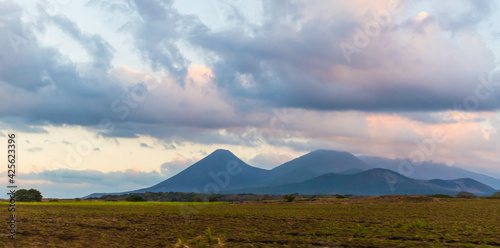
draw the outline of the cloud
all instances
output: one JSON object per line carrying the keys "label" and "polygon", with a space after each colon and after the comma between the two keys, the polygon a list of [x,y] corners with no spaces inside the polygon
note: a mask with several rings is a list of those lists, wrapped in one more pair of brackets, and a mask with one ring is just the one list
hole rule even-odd
{"label": "cloud", "polygon": [[168,178],[169,178],[175,175],[198,161],[198,158],[191,158],[187,159],[183,157],[178,157],[168,162],[163,163],[160,168],[161,173],[167,177]]}
{"label": "cloud", "polygon": [[[387,9],[387,1],[296,1],[281,3],[265,1],[252,3],[257,11],[250,17],[237,2],[213,4],[226,7],[219,17],[225,25],[209,25],[201,15],[180,13],[173,1],[91,1],[85,8],[103,11],[102,15],[118,21],[112,25],[100,20],[109,33],[99,35],[70,16],[63,13],[44,19],[40,26],[23,20],[21,7],[12,1],[0,2],[0,34],[0,65],[0,129],[31,133],[47,133],[47,126],[82,126],[107,137],[135,138],[149,136],[159,139],[166,149],[182,149],[185,143],[204,145],[224,144],[255,148],[265,144],[278,148],[291,148],[298,153],[323,148],[397,155],[410,151],[415,140],[424,137],[437,126],[447,127],[464,122],[463,130],[481,136],[458,148],[469,161],[476,159],[485,162],[492,152],[480,142],[498,142],[495,131],[483,127],[486,112],[500,109],[500,91],[498,87],[488,88],[478,77],[495,66],[495,57],[478,28],[494,16],[496,4],[485,1],[464,1],[434,5],[425,4],[426,9],[414,8],[411,1],[401,1],[403,13],[394,14],[390,22],[348,61],[340,48],[341,43],[354,44],[354,38],[375,20],[373,14]],[[84,63],[72,61],[70,56],[57,47],[45,45],[44,38],[49,28],[56,29],[84,49],[91,61]],[[275,109],[290,108],[297,118],[284,125],[276,121]],[[441,114],[455,110],[457,106],[471,113],[482,112],[474,118],[441,118]],[[130,51],[118,50],[109,40],[117,35],[129,37]],[[115,66],[120,63],[119,55],[124,52],[138,55],[136,64]],[[182,166],[173,162],[165,165],[163,171],[170,175]],[[465,153],[474,145],[484,148],[488,152]],[[105,130],[98,125],[104,119],[110,120],[112,129]],[[276,157],[260,157],[260,163],[267,166]],[[490,95],[479,100],[477,92]],[[443,152],[441,156],[453,157]]]}
{"label": "cloud", "polygon": [[282,164],[291,160],[295,159],[296,157],[289,153],[271,152],[270,152],[263,154],[259,154],[249,160],[250,165],[265,169],[272,169]]}
{"label": "cloud", "polygon": [[176,43],[192,28],[196,28],[197,24],[193,16],[185,16],[180,14],[176,9],[172,7],[173,1],[130,1],[126,2],[118,1],[110,1],[105,3],[96,1],[90,1],[91,5],[98,6],[108,10],[118,10],[130,19],[122,28],[123,31],[132,34],[133,43],[139,52],[143,60],[149,64],[156,70],[166,70],[175,81],[183,86],[189,62],[181,52]]}
{"label": "cloud", "polygon": [[25,151],[32,152],[38,152],[43,150],[43,148],[39,147],[35,147],[28,149]]}
{"label": "cloud", "polygon": [[144,148],[152,148],[154,147],[147,145],[149,144],[144,143],[140,143],[140,146]]}
{"label": "cloud", "polygon": [[98,35],[91,35],[83,33],[76,24],[66,17],[61,15],[57,15],[52,18],[52,22],[64,32],[81,45],[93,59],[91,70],[105,71],[110,69],[112,59],[114,50],[103,38]]}
{"label": "cloud", "polygon": [[[363,28],[366,23],[364,18],[356,20],[352,13],[336,16],[332,12],[316,18],[302,19],[299,28],[292,26],[286,18],[291,12],[281,13],[274,10],[275,6],[268,6],[266,10],[268,15],[283,15],[268,21],[261,26],[255,27],[256,33],[244,33],[240,27],[234,29],[216,32],[205,29],[190,36],[190,41],[218,57],[212,65],[217,84],[236,103],[257,100],[271,107],[292,107],[319,110],[349,110],[393,112],[398,111],[439,111],[452,109],[455,103],[462,103],[466,97],[474,93],[474,89],[479,83],[478,76],[492,68],[494,61],[493,53],[482,43],[477,33],[457,33],[463,43],[457,44],[453,38],[446,38],[441,35],[447,27],[441,27],[439,22],[428,22],[412,25],[402,25],[394,22],[390,28],[383,28],[378,36],[373,38],[367,47],[357,54],[351,63],[347,62],[339,47],[342,42],[352,42],[357,27]],[[500,108],[500,103],[497,97],[493,96],[481,103],[479,109],[489,110]],[[297,6],[290,11],[300,12]],[[407,35],[414,36],[412,40],[407,39]],[[446,56],[436,56],[436,54],[446,54]],[[478,61],[472,66],[470,61]],[[500,96],[497,90],[493,95]]]}
{"label": "cloud", "polygon": [[[440,17],[439,20],[442,26],[447,29],[454,31],[459,31],[462,29],[469,29],[477,27],[481,22],[488,19],[492,14],[493,10],[495,10],[497,6],[496,2],[485,0],[459,0],[458,2],[450,3],[452,2],[443,4],[442,8],[439,14]],[[458,4],[463,7],[457,11],[449,11]]]}
{"label": "cloud", "polygon": [[[165,73],[160,85],[147,82],[152,75],[147,71],[134,70],[128,67],[111,68],[116,51],[102,36],[85,32],[69,17],[61,14],[49,18],[44,25],[55,27],[82,46],[91,58],[90,66],[84,67],[73,62],[54,47],[43,46],[36,38],[19,44],[20,50],[4,49],[0,63],[0,96],[9,100],[0,108],[1,120],[11,126],[31,128],[32,132],[41,132],[44,125],[79,125],[97,127],[104,118],[111,119],[116,128],[103,133],[107,136],[135,138],[142,134],[172,138],[175,134],[189,140],[193,136],[216,136],[219,129],[241,129],[245,127],[262,127],[273,117],[270,109],[285,107],[318,111],[346,111],[353,110],[375,112],[439,111],[453,109],[456,103],[463,104],[465,98],[474,93],[479,83],[478,75],[490,69],[494,61],[492,54],[475,32],[458,32],[452,38],[441,35],[448,27],[430,11],[426,21],[417,22],[413,17],[386,26],[360,54],[355,54],[351,63],[347,62],[339,46],[343,42],[351,42],[357,27],[363,27],[374,18],[368,13],[386,8],[384,2],[356,2],[348,4],[343,2],[299,1],[287,4],[262,3],[262,18],[257,22],[250,22],[235,5],[227,9],[230,13],[224,16],[242,24],[218,30],[208,28],[197,16],[181,14],[169,1],[94,2],[90,3],[113,15],[125,15],[129,18],[118,31],[131,36],[133,48],[140,54],[141,62]],[[20,16],[14,14],[2,20],[1,32],[22,35],[19,30],[29,29],[29,25],[22,22]],[[488,99],[480,102],[477,110],[491,110],[500,108],[500,91],[494,91]],[[194,47],[205,61],[205,65],[196,65],[189,60],[182,46]],[[10,2],[0,5],[3,12],[21,11],[20,7]],[[486,13],[493,6],[473,2],[474,7]],[[13,48],[8,39],[2,39],[0,46]],[[134,101],[133,96],[141,88],[141,101]],[[454,37],[461,39],[458,44]]]}
{"label": "cloud", "polygon": [[167,150],[175,150],[176,148],[176,146],[172,144],[163,144],[163,147]]}
{"label": "cloud", "polygon": [[164,180],[164,177],[155,171],[149,172],[144,172],[136,170],[115,171],[106,173],[94,170],[81,170],[60,169],[56,170],[47,170],[39,172],[33,172],[22,175],[23,180],[42,180],[54,183],[73,184],[85,184],[109,186],[111,187],[120,185],[126,183],[130,183],[138,185],[149,186],[155,183]]}

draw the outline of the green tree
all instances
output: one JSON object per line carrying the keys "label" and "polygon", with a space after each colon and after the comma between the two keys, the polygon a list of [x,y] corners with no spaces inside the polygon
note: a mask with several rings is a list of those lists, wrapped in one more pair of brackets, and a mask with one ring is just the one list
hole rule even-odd
{"label": "green tree", "polygon": [[294,201],[295,197],[296,196],[290,195],[284,195],[283,198],[284,199],[288,202],[290,202]]}
{"label": "green tree", "polygon": [[431,197],[438,198],[454,198],[453,196],[445,194],[433,194],[435,195],[431,195]]}
{"label": "green tree", "polygon": [[212,195],[208,198],[209,202],[216,202],[219,200],[214,196]]}
{"label": "green tree", "polygon": [[15,194],[16,201],[23,202],[40,202],[42,201],[42,197],[41,192],[35,189],[25,190],[27,189],[19,189],[21,190],[17,190]]}
{"label": "green tree", "polygon": [[142,197],[138,195],[130,195],[125,198],[126,201],[137,202],[142,202],[146,200]]}

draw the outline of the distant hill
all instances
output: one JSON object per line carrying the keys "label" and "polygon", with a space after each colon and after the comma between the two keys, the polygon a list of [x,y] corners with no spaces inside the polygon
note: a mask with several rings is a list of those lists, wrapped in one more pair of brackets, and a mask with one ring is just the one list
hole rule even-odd
{"label": "distant hill", "polygon": [[460,178],[470,178],[492,187],[496,189],[500,189],[500,179],[469,171],[461,168],[440,163],[424,162],[418,166],[413,166],[414,171],[408,171],[405,169],[401,170],[399,169],[401,162],[397,159],[391,159],[369,156],[357,156],[364,162],[374,168],[382,168],[391,170],[412,178],[425,180],[436,179],[441,179],[448,180]]}
{"label": "distant hill", "polygon": [[305,182],[257,188],[252,188],[235,191],[229,191],[225,193],[244,193],[267,194],[289,194],[293,193],[308,194],[346,194],[369,195],[407,195],[420,194],[424,195],[437,194],[456,194],[460,191],[466,191],[477,194],[484,195],[490,195],[494,193],[495,189],[471,179],[441,180],[431,180],[429,181],[412,179],[390,170],[377,168],[355,174],[337,174],[333,173],[327,174],[305,181]]}
{"label": "distant hill", "polygon": [[278,185],[292,183],[301,182],[329,173],[343,173],[348,174],[362,171],[370,169],[371,167],[353,155],[347,152],[342,152],[330,150],[317,150],[285,163],[271,170],[271,175],[265,183],[267,185]]}
{"label": "distant hill", "polygon": [[[289,194],[293,193],[310,194],[349,194],[372,195],[401,194],[433,194],[437,193],[454,194],[462,190],[477,194],[492,194],[495,190],[489,186],[500,188],[500,180],[461,169],[438,164],[424,164],[418,167],[408,176],[397,173],[400,161],[373,157],[363,157],[359,158],[349,153],[329,150],[317,150],[283,164],[271,170],[266,170],[250,166],[241,160],[228,150],[219,149],[172,177],[150,187],[132,191],[117,193],[94,193],[84,198],[99,197],[103,195],[115,195],[133,193],[158,192],[241,193],[276,194]],[[371,169],[378,166],[380,169]]]}

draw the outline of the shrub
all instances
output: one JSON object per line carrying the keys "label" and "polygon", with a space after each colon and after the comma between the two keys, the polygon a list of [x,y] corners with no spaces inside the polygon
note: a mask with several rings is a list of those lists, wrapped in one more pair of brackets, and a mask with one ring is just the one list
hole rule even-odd
{"label": "shrub", "polygon": [[15,196],[16,200],[20,202],[40,202],[42,201],[42,197],[41,192],[35,189],[25,190],[27,189],[21,189],[17,191],[16,190]]}
{"label": "shrub", "polygon": [[135,202],[142,202],[146,200],[142,197],[138,195],[130,195],[125,198],[126,201]]}
{"label": "shrub", "polygon": [[345,199],[346,197],[342,195],[336,195],[336,199]]}
{"label": "shrub", "polygon": [[260,200],[260,201],[264,201],[269,200],[271,199],[269,195],[264,195]]}
{"label": "shrub", "polygon": [[77,202],[81,201],[81,198],[75,198],[76,203]]}
{"label": "shrub", "polygon": [[500,197],[500,191],[498,191],[494,193],[493,196],[494,197]]}
{"label": "shrub", "polygon": [[52,199],[50,200],[48,201],[50,202],[60,202],[56,199]]}
{"label": "shrub", "polygon": [[438,198],[454,198],[453,196],[444,194],[433,194],[435,195],[431,195],[431,197]]}
{"label": "shrub", "polygon": [[456,197],[459,198],[464,198],[469,199],[476,198],[476,196],[472,193],[464,191],[462,191],[458,193]]}
{"label": "shrub", "polygon": [[203,202],[203,198],[200,197],[200,196],[196,196],[192,198],[194,199],[191,201],[196,202]]}
{"label": "shrub", "polygon": [[283,198],[284,199],[288,202],[292,202],[295,198],[295,196],[291,195],[284,195]]}
{"label": "shrub", "polygon": [[210,196],[208,200],[210,201],[208,202],[216,202],[219,200],[214,196]]}

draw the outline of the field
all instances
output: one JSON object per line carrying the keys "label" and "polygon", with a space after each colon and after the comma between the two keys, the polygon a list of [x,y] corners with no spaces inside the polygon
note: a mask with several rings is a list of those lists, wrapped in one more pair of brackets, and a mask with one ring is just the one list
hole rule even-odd
{"label": "field", "polygon": [[[337,199],[310,201],[251,203],[171,203],[149,202],[134,203],[122,202],[66,202],[20,203],[17,207],[17,226],[18,234],[15,240],[8,239],[5,220],[0,246],[5,247],[221,247],[406,247],[412,246],[423,247],[481,247],[500,246],[500,199],[441,199],[426,197],[371,197],[359,199]],[[0,207],[8,209],[4,201]]]}

